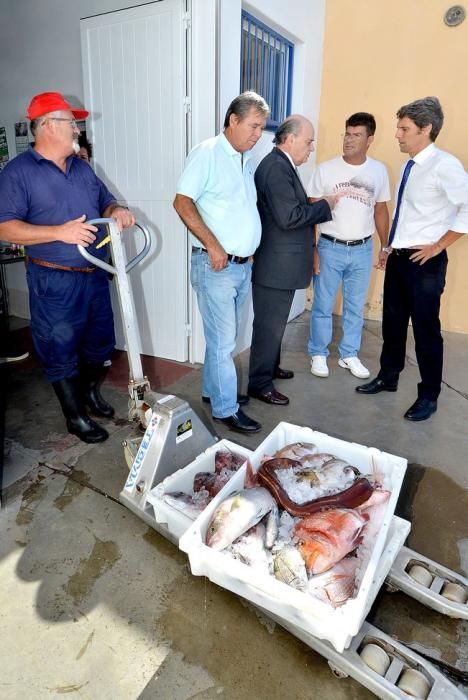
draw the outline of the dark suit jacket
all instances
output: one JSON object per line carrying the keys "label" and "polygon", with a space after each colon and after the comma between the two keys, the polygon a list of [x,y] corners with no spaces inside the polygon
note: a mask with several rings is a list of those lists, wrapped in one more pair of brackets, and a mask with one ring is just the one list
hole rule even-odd
{"label": "dark suit jacket", "polygon": [[262,224],[262,235],[260,245],[254,255],[254,261],[252,282],[266,286],[281,289],[302,289],[308,287],[312,278],[313,256],[313,225],[319,223],[332,220],[332,215],[328,203],[324,200],[312,204],[307,202],[307,195],[295,169],[286,155],[276,147],[260,163],[255,174],[258,202],[257,202]]}

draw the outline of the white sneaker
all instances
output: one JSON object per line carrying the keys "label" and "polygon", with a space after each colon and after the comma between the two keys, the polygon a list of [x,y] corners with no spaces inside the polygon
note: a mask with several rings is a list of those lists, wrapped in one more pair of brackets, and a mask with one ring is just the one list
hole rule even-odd
{"label": "white sneaker", "polygon": [[319,377],[329,377],[329,370],[327,364],[327,360],[326,356],[316,355],[311,357],[311,373]]}
{"label": "white sneaker", "polygon": [[347,368],[354,376],[361,379],[365,379],[369,377],[370,373],[368,369],[363,365],[357,356],[350,357],[337,360],[339,365],[339,366],[343,368]]}

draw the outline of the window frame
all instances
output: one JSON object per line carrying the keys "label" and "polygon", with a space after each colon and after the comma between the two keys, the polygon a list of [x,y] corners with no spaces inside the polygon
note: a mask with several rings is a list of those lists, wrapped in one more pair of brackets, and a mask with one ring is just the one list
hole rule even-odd
{"label": "window frame", "polygon": [[[291,112],[294,59],[294,50],[295,46],[291,41],[247,11],[243,9],[241,13],[241,42],[240,91],[253,90],[263,96],[269,105],[271,112],[266,124],[266,129],[274,130]],[[282,68],[283,74],[278,81],[277,68],[277,56],[286,54]],[[256,73],[252,77],[251,56],[251,48],[255,50],[253,64],[257,68]],[[252,41],[245,42],[246,35],[254,39],[254,46]],[[257,53],[259,48],[263,49],[261,57]],[[243,27],[247,20],[247,29]],[[258,64],[260,61],[260,71]]]}

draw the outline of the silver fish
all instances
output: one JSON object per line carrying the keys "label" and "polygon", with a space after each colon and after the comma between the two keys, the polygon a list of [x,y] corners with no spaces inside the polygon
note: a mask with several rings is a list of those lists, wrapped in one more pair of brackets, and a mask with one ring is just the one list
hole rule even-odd
{"label": "silver fish", "polygon": [[210,499],[210,497],[207,491],[201,491],[195,496],[191,496],[183,492],[177,492],[167,493],[163,495],[163,500],[175,509],[181,511],[188,517],[194,521],[206,507]]}
{"label": "silver fish", "polygon": [[317,452],[317,448],[315,444],[309,443],[296,442],[285,446],[279,450],[274,455],[275,458],[289,458],[302,462]]}
{"label": "silver fish", "polygon": [[265,546],[268,550],[272,548],[278,536],[279,528],[279,510],[277,505],[275,501],[274,506],[265,518]]}
{"label": "silver fish", "polygon": [[219,551],[230,545],[236,539],[256,524],[270,511],[276,507],[276,502],[268,491],[261,486],[237,492],[222,502],[215,511],[207,529],[206,538],[206,544],[210,547]]}
{"label": "silver fish", "polygon": [[325,464],[334,458],[332,454],[326,453],[316,453],[312,454],[306,454],[299,460],[304,468],[313,468],[317,470],[321,469],[324,464]]}
{"label": "silver fish", "polygon": [[243,563],[250,566],[257,566],[263,563],[264,567],[268,570],[268,564],[267,555],[264,548],[266,531],[264,524],[260,522],[255,526],[246,532],[239,538],[230,545],[229,550],[235,558],[239,559]]}
{"label": "silver fish", "polygon": [[291,545],[285,545],[278,553],[275,557],[273,566],[274,576],[279,580],[299,590],[303,591],[307,588],[308,579],[304,560],[296,548]]}

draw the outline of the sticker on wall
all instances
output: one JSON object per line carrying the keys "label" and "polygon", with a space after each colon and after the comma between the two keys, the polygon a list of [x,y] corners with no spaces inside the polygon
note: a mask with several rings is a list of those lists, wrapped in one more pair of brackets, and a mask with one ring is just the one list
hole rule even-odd
{"label": "sticker on wall", "polygon": [[177,426],[176,439],[176,443],[178,444],[183,441],[192,436],[193,432],[192,425],[192,420],[188,418],[185,422]]}
{"label": "sticker on wall", "polygon": [[24,152],[28,150],[29,143],[28,134],[28,125],[26,121],[21,121],[16,123],[15,124],[15,139],[16,151],[17,155]]}
{"label": "sticker on wall", "polygon": [[6,135],[6,131],[5,127],[0,127],[0,172],[4,168],[9,159],[8,144]]}

